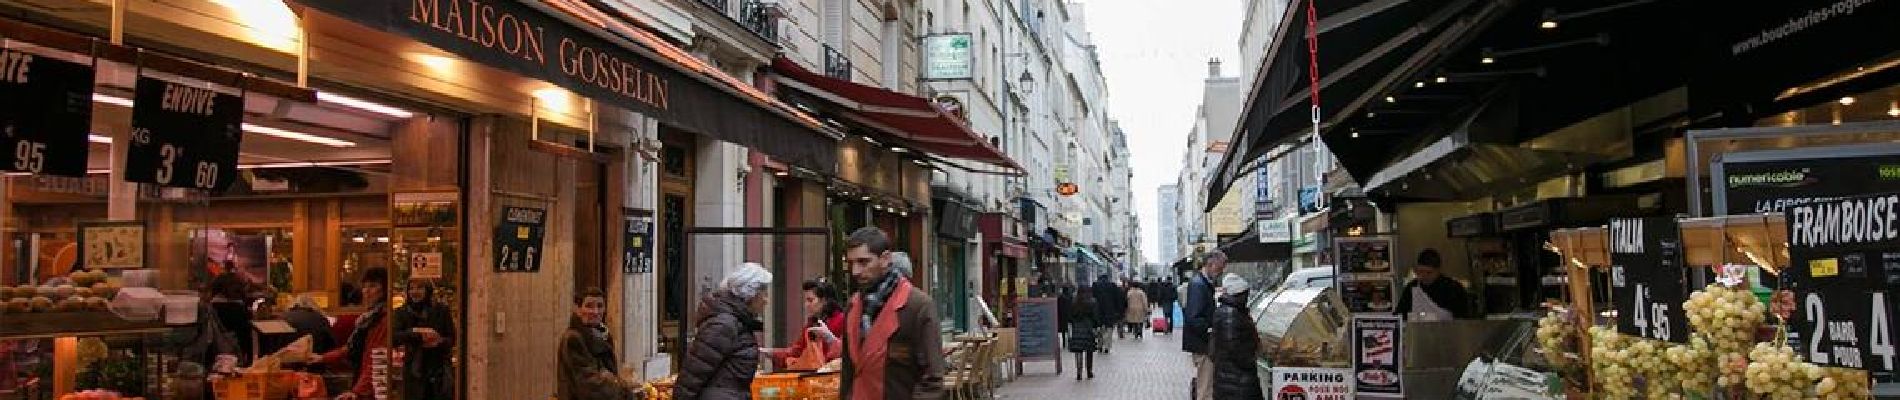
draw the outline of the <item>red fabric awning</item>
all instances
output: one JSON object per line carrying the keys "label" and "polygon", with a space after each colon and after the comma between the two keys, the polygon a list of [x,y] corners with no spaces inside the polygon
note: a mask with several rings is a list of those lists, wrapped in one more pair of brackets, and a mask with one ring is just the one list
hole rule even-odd
{"label": "red fabric awning", "polygon": [[812,72],[782,57],[774,60],[773,71],[791,80],[778,83],[838,104],[849,110],[849,115],[854,121],[879,130],[901,140],[904,145],[936,156],[974,161],[1012,169],[1019,175],[1022,170],[1021,166],[990,144],[988,140],[969,129],[965,122],[943,110],[927,99],[843,80]]}

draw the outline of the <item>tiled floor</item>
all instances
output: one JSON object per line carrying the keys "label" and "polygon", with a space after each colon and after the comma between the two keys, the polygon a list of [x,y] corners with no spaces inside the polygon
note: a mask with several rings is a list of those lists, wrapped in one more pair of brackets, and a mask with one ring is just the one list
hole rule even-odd
{"label": "tiled floor", "polygon": [[1096,354],[1095,365],[1096,378],[1091,380],[1076,381],[1071,352],[1065,354],[1062,373],[1058,375],[1054,362],[1040,362],[1025,364],[1024,374],[999,390],[999,399],[1044,400],[1080,399],[1098,400],[1139,399],[1143,400],[1164,399],[1187,399],[1193,372],[1188,354],[1181,351],[1180,335],[1156,335],[1150,332],[1140,342],[1130,338],[1117,340],[1110,355]]}

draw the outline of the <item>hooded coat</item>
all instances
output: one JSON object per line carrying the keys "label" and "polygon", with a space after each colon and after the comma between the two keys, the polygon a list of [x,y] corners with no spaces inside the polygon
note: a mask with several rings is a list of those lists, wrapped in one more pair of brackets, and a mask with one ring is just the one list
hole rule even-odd
{"label": "hooded coat", "polygon": [[719,291],[702,300],[698,310],[695,337],[685,353],[681,370],[674,388],[674,398],[682,400],[706,399],[715,400],[750,398],[752,381],[757,371],[762,357],[756,332],[762,331],[763,323],[747,306],[745,301],[727,291]]}
{"label": "hooded coat", "polygon": [[1214,311],[1210,355],[1214,364],[1213,398],[1225,400],[1264,400],[1260,379],[1256,369],[1259,345],[1256,327],[1245,307],[1246,294],[1242,293],[1219,297],[1219,307]]}
{"label": "hooded coat", "polygon": [[577,316],[570,316],[570,325],[562,337],[559,359],[559,379],[556,400],[619,400],[632,399],[633,395],[628,386],[612,373],[618,368],[612,340],[599,327],[586,324]]}

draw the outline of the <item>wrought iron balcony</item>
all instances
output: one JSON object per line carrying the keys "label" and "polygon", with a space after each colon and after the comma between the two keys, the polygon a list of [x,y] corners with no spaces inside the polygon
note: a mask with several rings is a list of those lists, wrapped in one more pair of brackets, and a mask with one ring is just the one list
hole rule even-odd
{"label": "wrought iron balcony", "polygon": [[824,71],[825,75],[836,78],[846,80],[851,80],[852,76],[852,64],[846,54],[836,49],[829,45],[823,45],[824,57]]}
{"label": "wrought iron balcony", "polygon": [[[763,38],[768,42],[777,43],[777,11],[772,8],[776,6],[768,5],[760,0],[740,0],[740,7],[738,21],[747,29]],[[723,0],[711,0],[715,1],[725,1]]]}
{"label": "wrought iron balcony", "polygon": [[715,10],[717,10],[722,13],[727,13],[729,8],[728,3],[729,0],[698,0],[702,3]]}

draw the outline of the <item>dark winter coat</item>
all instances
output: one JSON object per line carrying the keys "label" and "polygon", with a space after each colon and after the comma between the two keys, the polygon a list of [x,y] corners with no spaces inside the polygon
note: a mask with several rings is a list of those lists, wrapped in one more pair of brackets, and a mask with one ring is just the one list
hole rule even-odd
{"label": "dark winter coat", "polygon": [[1061,333],[1068,333],[1070,322],[1074,313],[1075,313],[1073,303],[1075,297],[1071,295],[1069,290],[1063,289],[1057,298],[1057,307],[1058,331]]}
{"label": "dark winter coat", "polygon": [[764,325],[747,307],[745,301],[726,291],[720,291],[703,299],[696,315],[699,319],[694,339],[686,351],[674,391],[674,398],[682,400],[709,399],[714,400],[750,398],[751,385],[762,357],[755,332],[761,331]]}
{"label": "dark winter coat", "polygon": [[292,326],[298,336],[308,336],[312,338],[312,346],[311,351],[316,354],[325,353],[339,346],[332,334],[329,320],[322,314],[314,309],[301,307],[294,307],[285,312],[284,319],[288,324]]}
{"label": "dark winter coat", "polygon": [[[398,309],[392,315],[394,328],[391,332],[393,345],[407,349],[403,368],[405,397],[419,399],[453,399],[454,385],[450,364],[455,346],[455,324],[446,308],[439,305],[411,302]],[[434,347],[426,347],[422,335],[414,332],[414,328],[431,328],[442,337],[442,342]]]}
{"label": "dark winter coat", "polygon": [[1213,316],[1216,306],[1214,296],[1214,285],[1205,275],[1195,271],[1188,284],[1187,297],[1183,305],[1182,344],[1184,351],[1196,354],[1208,354],[1209,338]]}
{"label": "dark winter coat", "polygon": [[1256,328],[1245,306],[1245,293],[1220,298],[1220,305],[1214,313],[1211,349],[1209,354],[1214,364],[1213,398],[1225,400],[1261,400],[1265,398],[1256,367],[1259,343]]}
{"label": "dark winter coat", "polygon": [[[1094,313],[1076,313],[1070,320],[1069,334],[1067,345],[1069,351],[1079,353],[1093,352],[1099,350],[1098,338],[1094,328],[1100,325]],[[1077,301],[1073,308],[1083,309],[1096,307],[1096,303],[1091,301]]]}
{"label": "dark winter coat", "polygon": [[1096,283],[1092,288],[1095,302],[1095,321],[1101,326],[1106,326],[1117,323],[1126,309],[1126,296],[1125,292],[1111,281],[1103,280]]}
{"label": "dark winter coat", "polygon": [[599,327],[586,325],[578,316],[570,317],[570,325],[564,334],[560,345],[557,400],[624,400],[633,398],[632,390],[613,372],[618,368],[612,340]]}

